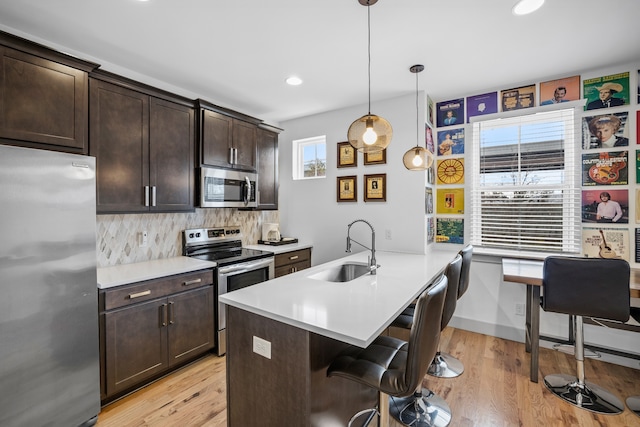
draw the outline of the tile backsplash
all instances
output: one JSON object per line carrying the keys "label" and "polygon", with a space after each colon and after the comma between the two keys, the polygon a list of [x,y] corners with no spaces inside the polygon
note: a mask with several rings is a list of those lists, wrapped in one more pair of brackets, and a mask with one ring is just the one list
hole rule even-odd
{"label": "tile backsplash", "polygon": [[[279,223],[279,211],[243,211],[231,208],[213,208],[211,209],[197,209],[192,213],[125,214],[119,215],[100,215],[96,216],[97,248],[97,266],[102,267],[139,262],[182,255],[182,231],[191,228],[226,226],[240,226],[243,234],[243,245],[256,244],[261,237],[261,224],[266,223]],[[143,231],[147,231],[147,243],[146,247],[140,247],[139,236]]]}

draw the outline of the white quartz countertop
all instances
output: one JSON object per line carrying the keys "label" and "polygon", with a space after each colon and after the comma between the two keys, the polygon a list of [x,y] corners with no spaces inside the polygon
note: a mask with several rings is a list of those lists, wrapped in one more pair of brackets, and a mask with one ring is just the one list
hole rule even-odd
{"label": "white quartz countertop", "polygon": [[426,255],[377,251],[376,256],[379,267],[376,275],[368,274],[348,282],[338,283],[319,280],[309,277],[320,271],[347,262],[367,262],[368,250],[359,253],[291,274],[221,295],[218,299],[223,303],[312,332],[365,348],[415,299],[432,279],[444,269],[456,253],[440,252]]}
{"label": "white quartz countertop", "polygon": [[167,276],[216,267],[215,262],[201,260],[184,256],[154,260],[136,263],[118,265],[109,267],[97,268],[97,280],[99,289],[105,289],[126,284]]}
{"label": "white quartz countertop", "polygon": [[276,254],[299,250],[303,249],[312,248],[312,244],[301,242],[296,243],[280,245],[267,245],[263,244],[249,245],[243,247],[250,249],[266,251]]}

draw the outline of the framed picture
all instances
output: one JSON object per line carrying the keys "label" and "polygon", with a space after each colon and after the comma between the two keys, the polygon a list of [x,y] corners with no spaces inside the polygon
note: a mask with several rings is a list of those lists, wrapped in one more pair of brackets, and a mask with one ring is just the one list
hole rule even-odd
{"label": "framed picture", "polygon": [[540,82],[540,106],[551,105],[564,102],[573,101],[580,99],[580,75],[571,77],[544,82]]}
{"label": "framed picture", "polygon": [[370,153],[364,153],[364,165],[386,164],[386,154],[387,150],[383,149],[382,151]]}
{"label": "framed picture", "polygon": [[357,153],[355,149],[347,142],[338,142],[337,145],[337,167],[340,168],[349,167],[353,167],[357,166]]}
{"label": "framed picture", "polygon": [[345,176],[337,177],[337,202],[357,202],[357,176],[353,175],[354,176]]}
{"label": "framed picture", "polygon": [[364,200],[365,202],[376,201],[386,201],[386,174],[373,174],[364,176],[365,184],[365,191]]}
{"label": "framed picture", "polygon": [[502,110],[503,112],[533,107],[535,106],[535,97],[536,87],[535,84],[527,86],[500,91]]}

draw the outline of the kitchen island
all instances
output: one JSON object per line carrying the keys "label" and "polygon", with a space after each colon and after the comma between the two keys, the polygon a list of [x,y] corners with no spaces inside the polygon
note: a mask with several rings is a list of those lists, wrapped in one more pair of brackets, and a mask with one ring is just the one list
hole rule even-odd
{"label": "kitchen island", "polygon": [[227,398],[228,426],[265,425],[310,426],[344,426],[352,415],[358,411],[375,405],[377,394],[374,390],[343,378],[326,378],[326,369],[337,354],[349,344],[366,347],[410,304],[445,267],[455,254],[448,252],[436,252],[426,255],[377,251],[377,275],[368,274],[347,282],[333,282],[315,278],[320,273],[344,263],[366,263],[369,252],[363,252],[220,296],[220,301],[228,305]]}

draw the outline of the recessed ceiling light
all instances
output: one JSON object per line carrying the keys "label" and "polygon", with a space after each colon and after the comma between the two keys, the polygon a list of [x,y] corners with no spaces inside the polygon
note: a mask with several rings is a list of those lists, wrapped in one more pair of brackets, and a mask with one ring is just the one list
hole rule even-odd
{"label": "recessed ceiling light", "polygon": [[528,14],[533,12],[539,9],[543,5],[545,0],[521,0],[512,8],[512,13],[519,16]]}
{"label": "recessed ceiling light", "polygon": [[299,77],[295,76],[290,76],[285,80],[287,84],[294,86],[301,85],[303,81]]}

